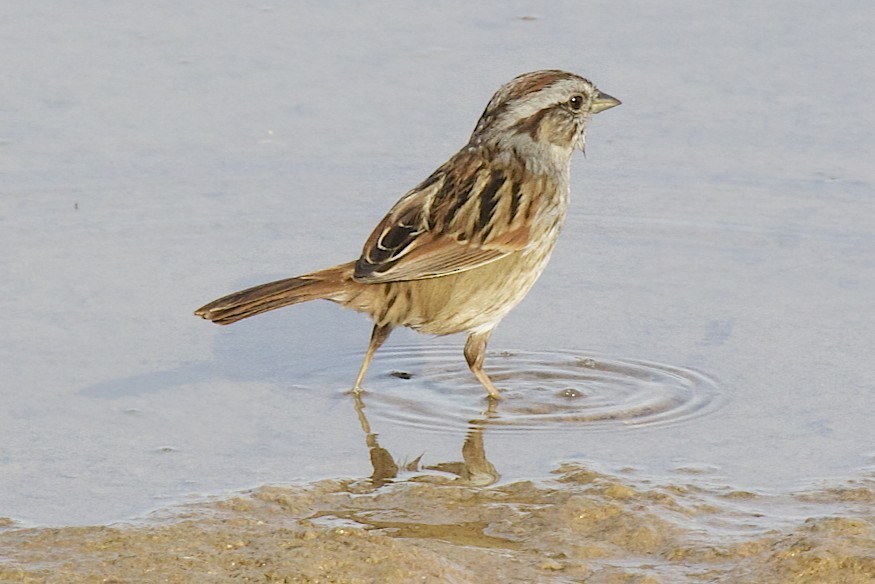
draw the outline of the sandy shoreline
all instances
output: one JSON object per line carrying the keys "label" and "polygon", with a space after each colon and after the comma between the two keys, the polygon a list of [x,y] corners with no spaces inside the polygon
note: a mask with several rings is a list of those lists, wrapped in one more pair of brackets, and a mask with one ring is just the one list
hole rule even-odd
{"label": "sandy shoreline", "polygon": [[806,504],[812,515],[801,519],[766,517],[756,509],[780,507],[780,501],[745,491],[710,492],[683,486],[644,488],[570,464],[557,470],[555,478],[540,484],[524,481],[491,488],[476,487],[426,474],[418,480],[375,488],[371,482],[322,481],[305,487],[262,487],[224,500],[172,509],[139,523],[102,526],[23,529],[8,520],[0,533],[0,582],[333,582],[338,583],[395,582],[637,582],[830,583],[859,584],[875,581],[875,486],[871,481],[794,496],[794,504]]}

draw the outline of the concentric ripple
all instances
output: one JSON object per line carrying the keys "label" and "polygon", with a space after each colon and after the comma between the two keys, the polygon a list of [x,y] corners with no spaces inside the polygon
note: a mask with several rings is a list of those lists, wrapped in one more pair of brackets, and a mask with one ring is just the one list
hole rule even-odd
{"label": "concentric ripple", "polygon": [[491,412],[485,413],[485,392],[467,368],[460,347],[429,347],[386,348],[377,354],[365,387],[364,400],[369,416],[431,431],[456,431],[471,424],[484,424],[492,431],[550,431],[570,428],[597,430],[634,426],[677,423],[715,409],[719,396],[715,382],[704,374],[688,369],[651,362],[572,351],[512,351],[491,353],[487,356],[486,369],[504,397]]}

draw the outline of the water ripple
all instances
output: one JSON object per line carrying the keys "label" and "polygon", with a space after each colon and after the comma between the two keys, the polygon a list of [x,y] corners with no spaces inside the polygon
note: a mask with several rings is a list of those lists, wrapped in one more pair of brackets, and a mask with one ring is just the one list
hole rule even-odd
{"label": "water ripple", "polygon": [[717,383],[705,374],[686,368],[646,361],[573,351],[513,351],[490,353],[486,361],[486,369],[504,397],[488,418],[484,419],[485,392],[467,368],[460,347],[428,347],[383,348],[376,357],[364,400],[372,417],[429,431],[456,431],[479,419],[493,431],[553,431],[567,429],[603,430],[677,423],[714,410],[720,401]]}

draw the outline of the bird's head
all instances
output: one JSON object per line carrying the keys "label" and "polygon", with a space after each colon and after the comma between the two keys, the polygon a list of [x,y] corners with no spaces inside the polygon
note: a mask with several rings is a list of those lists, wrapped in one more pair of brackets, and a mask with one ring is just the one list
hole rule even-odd
{"label": "bird's head", "polygon": [[583,150],[585,145],[585,129],[592,115],[619,105],[619,100],[597,89],[593,83],[578,75],[558,70],[541,70],[520,75],[500,88],[492,98],[481,116],[470,140],[471,146],[484,146],[502,149],[512,147],[524,154],[533,155],[540,151],[567,160],[575,148]]}

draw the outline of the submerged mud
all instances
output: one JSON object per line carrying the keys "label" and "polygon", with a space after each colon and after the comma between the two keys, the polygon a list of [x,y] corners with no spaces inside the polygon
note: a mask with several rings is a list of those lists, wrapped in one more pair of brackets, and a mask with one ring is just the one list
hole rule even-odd
{"label": "submerged mud", "polygon": [[362,481],[324,481],[301,487],[265,486],[227,499],[164,511],[140,523],[90,527],[22,528],[10,520],[0,521],[0,582],[260,582],[319,583],[494,582],[683,583],[689,582],[861,584],[875,582],[875,481],[863,480],[835,488],[781,496],[679,485],[638,485],[621,477],[601,474],[576,464],[557,468],[553,479],[537,483],[525,481],[484,488],[443,473],[421,473],[406,482]]}

